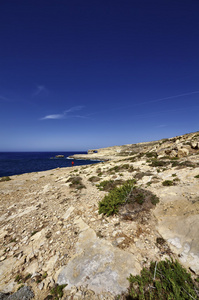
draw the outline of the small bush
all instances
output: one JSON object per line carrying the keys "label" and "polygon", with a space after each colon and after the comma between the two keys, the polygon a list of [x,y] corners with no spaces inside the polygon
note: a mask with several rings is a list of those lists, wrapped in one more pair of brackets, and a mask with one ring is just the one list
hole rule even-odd
{"label": "small bush", "polygon": [[139,300],[137,299],[148,300],[148,299],[155,300],[171,300],[175,299],[177,300],[194,299],[198,299],[196,285],[192,279],[190,274],[176,261],[171,260],[164,260],[166,261],[155,262],[151,262],[149,269],[143,268],[140,276],[138,275],[134,276],[130,274],[130,276],[128,279],[130,284],[129,291],[129,295],[126,295],[126,299]]}
{"label": "small bush", "polygon": [[156,239],[156,243],[159,245],[162,245],[166,243],[165,239],[161,237],[159,237]]}
{"label": "small bush", "polygon": [[134,186],[135,180],[129,180],[122,186],[121,187],[117,187],[110,191],[108,195],[105,196],[103,200],[99,202],[99,214],[101,214],[102,213],[107,215],[108,216],[115,214],[117,214],[119,209],[119,206],[125,203],[129,194],[133,188]]}
{"label": "small bush", "polygon": [[167,166],[170,162],[169,161],[165,161],[161,160],[161,161],[156,159],[152,159],[150,164],[148,165],[154,167]]}
{"label": "small bush", "polygon": [[88,179],[90,182],[96,182],[100,180],[101,179],[97,176],[93,176]]}
{"label": "small bush", "polygon": [[195,178],[199,178],[199,174],[195,176],[193,177]]}
{"label": "small bush", "polygon": [[159,199],[156,195],[152,195],[151,199],[151,203],[154,205],[158,204],[159,203]]}
{"label": "small bush", "polygon": [[5,177],[1,177],[0,180],[0,182],[10,181],[12,179],[10,177],[6,176]]}
{"label": "small bush", "polygon": [[162,182],[162,185],[165,186],[170,186],[174,185],[174,182],[170,180],[166,180]]}
{"label": "small bush", "polygon": [[74,188],[80,190],[78,189],[86,188],[85,185],[82,184],[82,178],[80,176],[76,176],[74,177],[68,178],[70,179],[66,182],[71,182],[70,185],[71,188]]}
{"label": "small bush", "polygon": [[155,157],[156,159],[157,155],[156,152],[148,152],[147,154],[146,152],[146,157],[151,158],[151,157]]}

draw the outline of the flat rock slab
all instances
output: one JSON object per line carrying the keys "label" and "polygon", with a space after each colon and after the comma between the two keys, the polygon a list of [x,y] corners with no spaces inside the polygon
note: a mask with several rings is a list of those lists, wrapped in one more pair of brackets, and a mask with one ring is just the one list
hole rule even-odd
{"label": "flat rock slab", "polygon": [[63,267],[58,276],[57,284],[67,284],[66,289],[70,289],[73,286],[86,286],[97,293],[105,292],[109,292],[116,295],[124,291],[126,291],[129,285],[127,278],[130,274],[136,275],[140,272],[141,268],[134,255],[126,252],[115,247],[110,243],[97,237],[94,230],[89,227],[89,226],[80,219],[77,223],[81,224],[80,230],[82,230],[79,236],[79,240],[76,246],[76,255],[72,257],[67,266]]}

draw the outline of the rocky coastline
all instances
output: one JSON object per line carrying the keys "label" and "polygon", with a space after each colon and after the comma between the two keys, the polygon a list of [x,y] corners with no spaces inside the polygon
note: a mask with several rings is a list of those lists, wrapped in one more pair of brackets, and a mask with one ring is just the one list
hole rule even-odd
{"label": "rocky coastline", "polygon": [[[192,276],[199,277],[199,241],[198,237],[199,225],[199,132],[196,132],[168,139],[146,143],[133,144],[90,150],[84,155],[74,155],[72,159],[100,160],[99,164],[76,166],[34,173],[11,176],[9,180],[0,180],[0,299],[30,299],[43,300],[60,298],[73,300],[84,299],[90,300],[105,299],[109,300],[114,299],[123,294],[122,298],[128,290],[129,284],[127,278],[130,273],[134,275],[139,274],[143,267],[148,267],[151,261],[159,261],[171,257],[178,260],[186,269],[192,271]],[[129,202],[119,207],[118,213],[113,215],[99,214],[99,204],[114,186],[122,186],[127,180],[136,180],[136,186],[142,198],[135,206]],[[156,205],[148,204],[148,195],[154,195],[159,201]]]}

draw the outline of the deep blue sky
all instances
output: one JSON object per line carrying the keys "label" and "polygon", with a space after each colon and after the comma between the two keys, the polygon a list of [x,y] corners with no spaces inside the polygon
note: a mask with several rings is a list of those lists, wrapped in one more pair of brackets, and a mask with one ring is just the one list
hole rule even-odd
{"label": "deep blue sky", "polygon": [[0,151],[22,151],[81,150],[154,140],[178,135],[199,130],[199,0],[169,0],[119,0],[75,0],[71,1],[61,0],[0,0]]}

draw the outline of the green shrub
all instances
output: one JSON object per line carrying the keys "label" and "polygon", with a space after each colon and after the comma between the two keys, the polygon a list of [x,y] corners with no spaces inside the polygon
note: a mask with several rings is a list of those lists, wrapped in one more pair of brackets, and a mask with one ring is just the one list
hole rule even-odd
{"label": "green shrub", "polygon": [[117,173],[123,171],[133,172],[134,170],[133,166],[132,166],[128,164],[125,164],[121,165],[117,165],[113,167],[108,170],[109,174],[112,174],[116,172]]}
{"label": "green shrub", "polygon": [[172,167],[184,168],[188,167],[193,168],[197,167],[197,164],[195,164],[190,161],[172,161],[171,164],[172,162]]}
{"label": "green shrub", "polygon": [[107,180],[100,182],[97,186],[100,191],[108,191],[113,190],[116,186],[121,185],[123,181],[121,180]]}
{"label": "green shrub", "polygon": [[152,159],[150,164],[148,165],[154,167],[166,166],[171,162],[167,161],[163,161],[161,159],[161,161],[156,159]]}
{"label": "green shrub", "polygon": [[126,296],[126,299],[139,300],[137,299],[148,300],[173,300],[198,299],[197,294],[196,285],[192,279],[190,274],[176,261],[171,260],[164,260],[166,261],[155,262],[151,262],[150,268],[143,268],[140,276],[138,275],[134,276],[130,274],[130,276],[128,279],[130,284],[129,291],[129,295]]}
{"label": "green shrub", "polygon": [[115,214],[117,214],[119,209],[119,206],[125,203],[129,194],[132,190],[134,186],[135,180],[128,180],[123,186],[114,188],[114,189],[110,191],[108,195],[105,196],[103,200],[99,202],[99,214],[101,214],[102,213],[107,215],[108,216]]}
{"label": "green shrub", "polygon": [[107,215],[108,216],[115,214],[117,214],[119,210],[119,207],[124,204],[128,204],[131,205],[131,208],[136,210],[138,209],[137,205],[143,206],[142,210],[148,210],[152,208],[153,207],[149,204],[155,205],[159,202],[159,198],[151,192],[135,186],[136,181],[134,180],[127,180],[122,186],[118,187],[116,187],[109,192],[109,194],[104,197],[102,201],[99,202],[99,214],[103,213]]}
{"label": "green shrub", "polygon": [[67,285],[68,284],[59,285],[57,283],[53,289],[51,289],[50,293],[56,298],[58,299],[63,297],[63,290]]}
{"label": "green shrub", "polygon": [[83,179],[79,176],[77,176],[69,178],[67,182],[71,182],[70,185],[71,188],[74,188],[79,190],[80,189],[85,188],[85,185],[83,185],[82,180]]}
{"label": "green shrub", "polygon": [[155,205],[159,203],[159,199],[156,195],[152,195],[151,198],[151,202],[154,206]]}
{"label": "green shrub", "polygon": [[165,186],[170,186],[174,185],[174,182],[170,180],[166,180],[162,182],[162,185]]}
{"label": "green shrub", "polygon": [[199,178],[199,174],[195,176],[193,177],[195,178]]}
{"label": "green shrub", "polygon": [[25,281],[31,278],[32,274],[29,273],[25,276],[24,281]]}
{"label": "green shrub", "polygon": [[151,157],[155,157],[156,159],[157,155],[156,152],[148,152],[147,154],[146,152],[146,157],[151,158]]}
{"label": "green shrub", "polygon": [[22,279],[23,279],[21,274],[17,274],[14,281],[18,283],[18,284],[21,283],[22,283]]}

